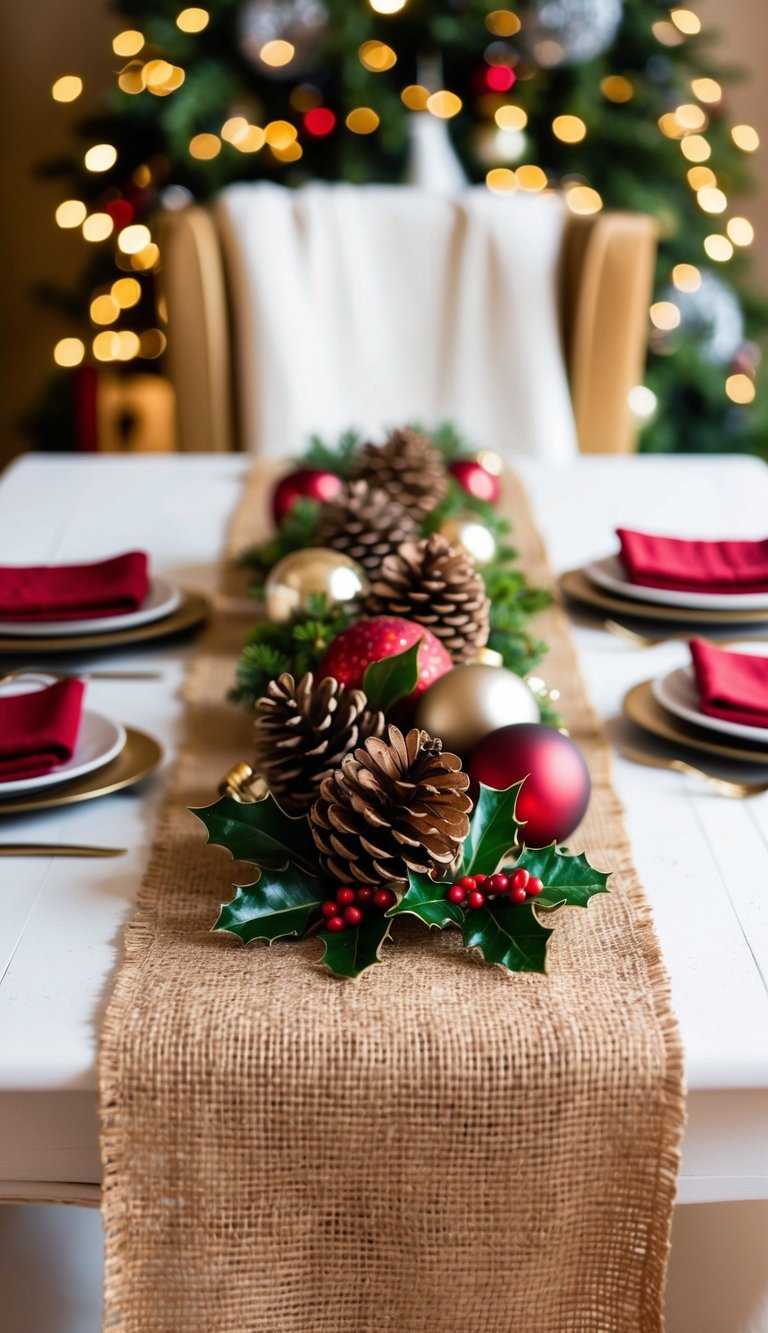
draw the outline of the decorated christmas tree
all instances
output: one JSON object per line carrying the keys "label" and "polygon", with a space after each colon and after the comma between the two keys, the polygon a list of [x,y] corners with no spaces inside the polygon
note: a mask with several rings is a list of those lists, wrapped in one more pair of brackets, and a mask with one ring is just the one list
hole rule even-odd
{"label": "decorated christmas tree", "polygon": [[[716,35],[705,33],[695,11],[648,0],[525,0],[506,9],[478,0],[212,0],[205,8],[180,8],[177,0],[123,0],[114,40],[115,82],[81,128],[81,141],[70,160],[48,165],[63,180],[57,225],[81,229],[90,255],[76,291],[61,291],[53,282],[43,296],[64,306],[72,320],[72,335],[58,342],[53,358],[65,371],[35,415],[36,436],[47,447],[74,444],[78,432],[62,430],[62,408],[73,424],[72,390],[103,363],[159,369],[167,338],[155,278],[162,262],[155,229],[156,213],[205,199],[232,181],[263,178],[294,186],[313,178],[359,182],[404,180],[425,117],[442,123],[453,147],[455,174],[501,193],[559,188],[574,214],[626,208],[653,214],[660,228],[657,287],[650,313],[649,359],[645,380],[631,395],[645,448],[656,450],[760,449],[765,440],[765,414],[758,393],[758,339],[768,321],[768,306],[749,283],[748,251],[753,227],[730,203],[750,187],[749,155],[759,144],[754,128],[730,123],[727,93],[712,53]],[[67,74],[54,85],[54,99],[70,102],[80,95],[80,79]]]}

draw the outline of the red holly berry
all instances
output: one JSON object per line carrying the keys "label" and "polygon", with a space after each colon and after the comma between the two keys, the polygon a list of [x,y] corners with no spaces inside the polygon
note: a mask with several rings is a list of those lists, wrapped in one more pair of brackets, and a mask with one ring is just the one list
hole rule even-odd
{"label": "red holly berry", "polygon": [[544,886],[541,880],[537,877],[530,877],[526,886],[526,891],[529,896],[538,896],[543,890]]}
{"label": "red holly berry", "polygon": [[336,902],[342,906],[348,906],[355,902],[355,890],[350,887],[342,887],[337,890],[336,897]]}
{"label": "red holly berry", "polygon": [[346,927],[345,922],[341,916],[337,915],[329,918],[326,922],[326,929],[331,932],[336,933],[343,931]]}
{"label": "red holly berry", "polygon": [[322,903],[321,907],[321,911],[324,916],[328,918],[338,915],[338,904],[333,901],[327,901]]}
{"label": "red holly berry", "polygon": [[526,869],[521,867],[515,871],[512,877],[511,884],[514,889],[521,888],[525,890],[527,886],[530,877],[529,873]]}
{"label": "red holly berry", "polygon": [[361,887],[356,890],[356,900],[358,904],[367,904],[371,902],[373,898],[373,889],[369,887]]}
{"label": "red holly berry", "polygon": [[373,899],[374,906],[384,911],[395,904],[396,899],[394,893],[386,889],[379,889],[374,892]]}
{"label": "red holly berry", "polygon": [[471,876],[463,876],[458,882],[459,885],[468,891],[474,890],[478,887],[476,878]]}
{"label": "red holly berry", "polygon": [[357,907],[353,906],[349,906],[345,908],[343,915],[344,920],[348,926],[353,927],[359,926],[363,919],[363,912]]}
{"label": "red holly berry", "polygon": [[525,902],[527,897],[525,888],[518,886],[509,890],[508,897],[511,902],[515,904],[521,904]]}
{"label": "red holly berry", "polygon": [[449,888],[447,895],[448,900],[456,904],[461,904],[467,895],[467,890],[460,882]]}
{"label": "red holly berry", "polygon": [[477,889],[468,894],[467,902],[469,909],[479,909],[485,905],[485,895]]}
{"label": "red holly berry", "polygon": [[508,876],[502,873],[496,873],[489,878],[486,892],[487,891],[494,893],[504,893],[510,888],[510,881]]}
{"label": "red holly berry", "polygon": [[481,888],[486,885],[489,877],[483,874],[479,874],[474,876],[476,883],[476,888]]}

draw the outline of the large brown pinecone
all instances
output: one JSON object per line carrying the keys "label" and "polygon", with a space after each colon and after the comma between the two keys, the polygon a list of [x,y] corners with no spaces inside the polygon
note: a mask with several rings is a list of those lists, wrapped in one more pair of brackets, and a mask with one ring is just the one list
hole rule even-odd
{"label": "large brown pinecone", "polygon": [[257,701],[254,732],[256,748],[256,767],[280,806],[291,815],[308,814],[324,777],[338,766],[346,755],[370,736],[380,736],[384,728],[383,713],[367,709],[366,695],[360,690],[350,690],[333,678],[328,676],[314,686],[312,673],[308,673],[295,684],[292,676],[286,673],[271,681],[264,696]]}
{"label": "large brown pinecone", "polygon": [[441,641],[456,663],[471,661],[488,641],[490,604],[486,595],[484,581],[470,557],[450,545],[445,537],[436,533],[423,540],[406,542],[384,560],[378,577],[372,582],[364,609],[369,616],[399,616],[423,625]]}
{"label": "large brown pinecone", "polygon": [[320,514],[316,540],[319,545],[329,547],[343,552],[358,562],[371,575],[378,574],[383,558],[394,551],[404,541],[416,536],[416,524],[395,499],[391,499],[385,492],[371,487],[363,480],[352,482],[345,486],[337,498],[323,505]]}
{"label": "large brown pinecone", "polygon": [[321,783],[320,794],[311,810],[310,827],[323,864],[328,873],[340,884],[390,885],[406,881],[408,869],[426,874],[452,863],[468,833],[472,803],[467,793],[469,778],[456,755],[441,753],[441,743],[416,727],[404,735],[390,724],[385,739],[370,738]]}
{"label": "large brown pinecone", "polygon": [[367,443],[358,454],[352,476],[384,491],[418,522],[445,498],[448,486],[444,461],[440,453],[426,436],[409,428],[393,431],[383,446]]}

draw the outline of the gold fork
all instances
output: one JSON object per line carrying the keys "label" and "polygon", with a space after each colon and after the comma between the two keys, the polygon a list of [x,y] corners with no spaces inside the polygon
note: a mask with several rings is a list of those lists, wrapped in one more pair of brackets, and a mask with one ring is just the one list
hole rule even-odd
{"label": "gold fork", "polygon": [[[673,634],[669,636],[655,637],[642,634],[608,617],[603,623],[604,628],[610,633],[633,647],[641,649],[652,648],[659,645],[677,642],[688,643],[691,637],[703,637],[692,633],[688,635]],[[764,637],[750,635],[741,640],[737,639],[717,640],[717,646],[723,647],[741,642],[768,642]]]}
{"label": "gold fork", "polygon": [[621,746],[620,753],[631,761],[651,767],[674,771],[699,778],[719,794],[732,799],[743,799],[762,794],[768,790],[768,782],[755,783],[739,782],[716,777],[680,759],[671,759],[650,755],[631,747]]}
{"label": "gold fork", "polygon": [[50,677],[57,679],[118,680],[123,681],[156,680],[161,678],[162,673],[157,671],[138,670],[134,671],[115,671],[85,670],[81,672],[66,672],[44,667],[30,667],[26,668],[15,668],[0,674],[0,685],[21,678],[36,679]]}

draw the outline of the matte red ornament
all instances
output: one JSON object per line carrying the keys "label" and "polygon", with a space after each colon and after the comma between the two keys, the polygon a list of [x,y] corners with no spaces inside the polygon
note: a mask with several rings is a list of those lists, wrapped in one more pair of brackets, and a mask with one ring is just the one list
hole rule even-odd
{"label": "matte red ornament", "polygon": [[566,839],[581,820],[587,808],[591,785],[588,769],[581,752],[572,740],[553,728],[538,723],[521,723],[502,728],[484,738],[474,750],[465,766],[475,786],[480,782],[492,788],[503,789],[525,779],[517,801],[517,818],[526,825],[519,832],[519,841],[530,847],[541,847]]}
{"label": "matte red ornament", "polygon": [[494,504],[498,502],[500,495],[500,478],[486,470],[477,460],[465,458],[452,461],[448,466],[448,471],[468,495],[476,499]]}
{"label": "matte red ornament", "polygon": [[439,676],[452,669],[452,659],[440,641],[426,628],[408,620],[395,617],[381,617],[359,622],[342,631],[330,644],[317,669],[317,680],[331,675],[348,688],[357,689],[362,688],[365,671],[371,664],[401,653],[421,639],[418,655],[419,679],[408,701],[416,700]]}
{"label": "matte red ornament", "polygon": [[275,486],[272,497],[272,509],[275,522],[278,527],[299,498],[306,497],[322,502],[329,501],[338,495],[342,487],[342,481],[338,476],[327,471],[305,468],[290,473],[281,478]]}

